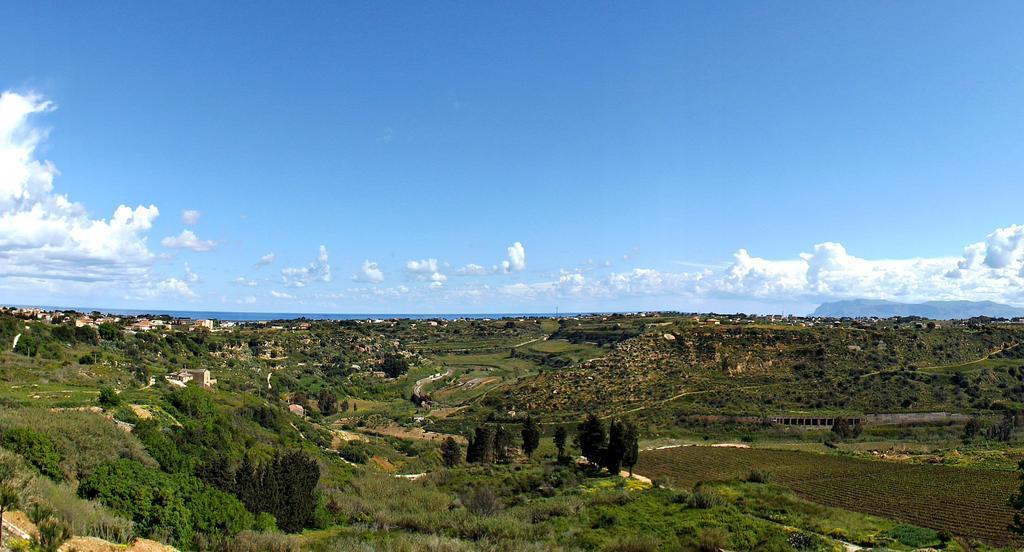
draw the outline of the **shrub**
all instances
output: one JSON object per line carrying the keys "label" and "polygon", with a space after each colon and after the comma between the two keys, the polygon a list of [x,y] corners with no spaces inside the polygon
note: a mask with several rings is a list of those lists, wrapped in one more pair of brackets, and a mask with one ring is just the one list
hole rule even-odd
{"label": "shrub", "polygon": [[369,461],[370,455],[365,446],[357,441],[353,441],[348,443],[339,450],[340,456],[350,462],[360,464],[364,464]]}
{"label": "shrub", "polygon": [[764,470],[754,469],[748,475],[746,479],[748,482],[757,483],[768,483],[770,479],[770,473]]}
{"label": "shrub", "polygon": [[120,406],[114,411],[113,417],[117,420],[134,425],[139,423],[140,419],[131,407],[127,406]]}
{"label": "shrub", "polygon": [[703,509],[708,509],[723,505],[724,503],[723,499],[718,495],[704,490],[697,490],[689,496],[689,504],[691,507]]}
{"label": "shrub", "polygon": [[66,483],[57,483],[45,478],[37,478],[31,483],[30,493],[46,504],[52,515],[68,521],[74,535],[91,536],[118,543],[128,543],[134,536],[134,523],[116,515],[101,504],[79,498],[72,487]]}
{"label": "shrub", "polygon": [[502,510],[504,506],[500,499],[490,487],[482,486],[476,488],[471,492],[461,497],[462,502],[466,507],[470,511],[477,515],[484,516],[491,516],[496,514]]}
{"label": "shrub", "polygon": [[698,550],[701,552],[718,552],[728,547],[729,543],[729,538],[728,533],[719,528],[713,528],[702,530],[698,537]]}
{"label": "shrub", "polygon": [[63,472],[59,466],[60,456],[57,452],[51,439],[45,434],[30,428],[14,428],[4,432],[0,441],[3,447],[19,454],[42,474],[55,480],[62,480],[64,476]]}
{"label": "shrub", "polygon": [[940,541],[939,533],[931,529],[918,527],[909,525],[898,525],[883,534],[907,546],[918,548],[928,546]]}
{"label": "shrub", "polygon": [[660,542],[657,538],[646,536],[630,536],[620,538],[602,548],[602,552],[654,552],[658,550]]}
{"label": "shrub", "polygon": [[100,390],[98,401],[99,405],[105,409],[110,409],[119,406],[121,403],[121,399],[115,390],[109,387],[105,387]]}
{"label": "shrub", "polygon": [[267,512],[260,512],[255,518],[253,524],[253,530],[261,532],[275,532],[278,530],[275,517]]}
{"label": "shrub", "polygon": [[50,516],[41,520],[37,527],[38,531],[38,537],[34,538],[34,548],[42,552],[56,552],[64,542],[71,537],[71,529],[69,524],[65,520]]}
{"label": "shrub", "polygon": [[121,459],[101,466],[81,482],[78,492],[83,498],[97,500],[136,522],[139,531],[145,535],[165,537],[180,547],[189,548],[196,533],[231,536],[253,525],[253,517],[235,497],[212,488],[193,476],[183,474],[173,475],[149,469],[134,461]]}
{"label": "shrub", "polygon": [[617,517],[612,513],[605,511],[600,511],[595,517],[590,526],[595,529],[609,528],[614,526],[618,521]]}
{"label": "shrub", "polygon": [[228,552],[298,552],[301,548],[297,538],[278,533],[259,532],[247,530],[239,533],[234,538],[227,542],[224,548]]}
{"label": "shrub", "polygon": [[793,548],[799,551],[812,551],[820,550],[823,545],[825,544],[821,538],[807,533],[800,532],[796,532],[789,535],[787,542]]}

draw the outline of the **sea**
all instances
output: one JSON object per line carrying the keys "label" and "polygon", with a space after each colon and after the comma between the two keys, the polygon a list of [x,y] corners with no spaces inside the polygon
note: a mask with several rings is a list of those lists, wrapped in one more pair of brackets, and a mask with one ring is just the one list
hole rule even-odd
{"label": "sea", "polygon": [[416,320],[439,319],[451,320],[460,319],[491,319],[536,317],[545,318],[599,313],[305,313],[206,311],[148,309],[134,309],[48,306],[34,305],[13,305],[19,308],[38,308],[50,311],[55,310],[71,310],[83,313],[99,312],[107,315],[128,316],[165,316],[192,320],[209,319],[226,321],[243,322],[305,319],[312,320],[356,320],[379,319],[409,319]]}

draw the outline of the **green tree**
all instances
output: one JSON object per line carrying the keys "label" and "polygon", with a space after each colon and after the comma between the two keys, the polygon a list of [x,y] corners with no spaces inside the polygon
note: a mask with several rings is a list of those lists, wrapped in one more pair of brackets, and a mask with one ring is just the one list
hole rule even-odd
{"label": "green tree", "polygon": [[622,460],[623,465],[628,468],[630,477],[633,475],[633,468],[638,461],[639,453],[639,448],[638,444],[639,438],[638,431],[635,425],[628,423],[625,426],[625,449]]}
{"label": "green tree", "polygon": [[118,341],[123,337],[120,328],[115,324],[107,322],[99,325],[99,335],[103,340],[112,341]]}
{"label": "green tree", "polygon": [[528,415],[523,424],[521,433],[523,444],[523,450],[528,457],[532,457],[532,455],[539,445],[540,439],[540,431],[539,427],[532,417]]}
{"label": "green tree", "polygon": [[58,341],[65,343],[75,343],[75,333],[71,326],[64,324],[58,324],[53,327],[51,331],[51,336]]}
{"label": "green tree", "polygon": [[172,542],[180,548],[190,549],[194,547],[193,539],[196,533],[231,536],[253,525],[253,516],[236,497],[212,487],[190,474],[170,474],[150,469],[133,460],[121,459],[100,466],[80,482],[78,493],[81,497],[101,502],[116,512],[132,520],[142,536],[158,534],[168,535]]}
{"label": "green tree", "polygon": [[99,335],[96,329],[90,326],[80,326],[75,328],[75,340],[81,343],[92,345],[99,345]]}
{"label": "green tree", "polygon": [[862,427],[858,420],[843,418],[835,418],[831,431],[838,437],[842,439],[850,439],[858,437],[862,431]]}
{"label": "green tree", "polygon": [[121,404],[121,399],[115,390],[109,387],[105,387],[100,390],[98,401],[99,405],[105,409],[115,408]]}
{"label": "green tree", "polygon": [[389,378],[396,378],[408,371],[409,364],[406,358],[396,354],[388,354],[384,356],[382,363],[382,369]]}
{"label": "green tree", "polygon": [[14,428],[3,433],[0,443],[6,448],[20,455],[44,475],[58,481],[62,480],[64,475],[59,465],[61,458],[49,436],[31,428]]}
{"label": "green tree", "polygon": [[469,440],[469,444],[467,448],[467,463],[489,463],[493,461],[494,457],[494,435],[491,429],[486,426],[481,426],[476,428],[474,436]]}
{"label": "green tree", "polygon": [[261,465],[255,463],[247,455],[236,475],[237,486],[236,493],[250,511],[255,513],[266,512],[274,516],[280,529],[286,532],[296,532],[313,525],[315,509],[319,503],[319,496],[316,489],[320,476],[320,469],[315,459],[302,450],[294,449],[283,452],[279,452],[270,460]]}
{"label": "green tree", "polygon": [[568,433],[564,426],[558,426],[555,431],[554,436],[554,443],[558,452],[558,459],[560,460],[566,457],[565,450],[567,441]]}
{"label": "green tree", "polygon": [[337,413],[337,398],[334,392],[329,389],[325,388],[320,391],[318,398],[318,405],[321,412],[324,416],[329,416]]}
{"label": "green tree", "polygon": [[964,427],[963,441],[968,442],[974,439],[981,431],[981,421],[976,417],[971,417],[966,423]]}
{"label": "green tree", "polygon": [[494,461],[501,463],[507,463],[511,461],[512,457],[511,450],[515,446],[513,434],[504,426],[500,425],[494,433]]}
{"label": "green tree", "polygon": [[603,460],[602,465],[608,470],[610,474],[617,475],[621,470],[622,462],[626,452],[626,431],[622,422],[615,420],[610,425],[608,435],[608,443],[604,450]]}
{"label": "green tree", "polygon": [[607,438],[604,423],[594,414],[592,413],[587,415],[584,421],[578,426],[577,431],[576,439],[582,455],[590,462],[599,464],[604,454],[604,450],[607,445]]}
{"label": "green tree", "polygon": [[461,448],[457,442],[452,437],[448,437],[441,446],[442,459],[444,464],[449,468],[457,466],[460,463],[462,454]]}

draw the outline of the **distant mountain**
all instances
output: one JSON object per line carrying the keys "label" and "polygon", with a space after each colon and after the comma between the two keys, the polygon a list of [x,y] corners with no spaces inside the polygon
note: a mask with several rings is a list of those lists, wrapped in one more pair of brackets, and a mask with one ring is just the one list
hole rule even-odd
{"label": "distant mountain", "polygon": [[1024,309],[987,301],[980,302],[964,301],[933,301],[916,304],[877,300],[857,299],[823,303],[812,314],[813,316],[830,317],[875,317],[884,318],[902,316],[917,316],[930,319],[941,320],[963,319],[981,316],[996,318],[1009,318],[1024,317]]}

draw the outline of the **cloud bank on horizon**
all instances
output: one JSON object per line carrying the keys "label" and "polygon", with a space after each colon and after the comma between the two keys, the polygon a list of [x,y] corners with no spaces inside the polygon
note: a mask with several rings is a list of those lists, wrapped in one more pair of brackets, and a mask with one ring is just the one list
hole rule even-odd
{"label": "cloud bank on horizon", "polygon": [[[84,205],[58,192],[55,182],[60,173],[52,162],[39,158],[38,149],[49,134],[35,119],[57,107],[38,95],[4,92],[0,97],[0,303],[31,303],[55,305],[216,308],[236,304],[248,309],[322,311],[353,311],[373,308],[378,312],[511,310],[497,309],[492,305],[516,305],[515,311],[549,311],[554,304],[577,310],[690,309],[738,302],[776,312],[788,305],[806,305],[833,299],[864,298],[915,302],[931,300],[987,300],[1024,305],[1024,224],[1000,228],[946,258],[872,259],[851,255],[841,243],[824,242],[789,259],[765,259],[740,249],[722,267],[683,271],[640,266],[617,271],[614,266],[567,266],[556,271],[529,268],[524,243],[494,244],[495,253],[505,246],[505,255],[452,265],[438,255],[391,262],[340,255],[353,277],[344,283],[333,280],[327,244],[310,241],[308,251],[317,253],[309,264],[273,269],[279,252],[255,253],[246,266],[218,266],[219,278],[200,278],[182,255],[202,255],[237,245],[200,237],[189,227],[159,240],[157,250],[148,239],[160,211],[156,205],[119,205],[107,219],[92,216]],[[192,228],[217,212],[208,206],[201,212],[192,208],[182,212],[181,223]]]}

